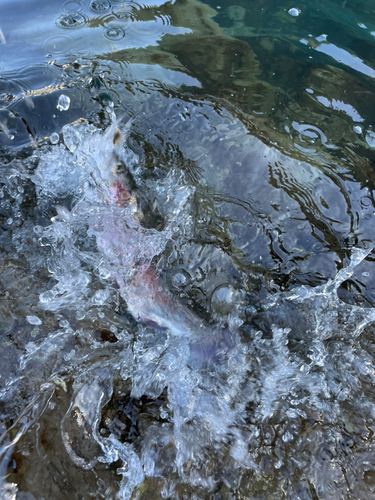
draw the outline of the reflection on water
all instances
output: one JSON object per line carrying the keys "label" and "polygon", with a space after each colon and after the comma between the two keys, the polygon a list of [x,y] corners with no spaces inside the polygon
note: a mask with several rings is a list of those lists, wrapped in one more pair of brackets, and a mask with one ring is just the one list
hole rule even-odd
{"label": "reflection on water", "polygon": [[103,499],[344,499],[374,499],[373,423],[375,418],[373,325],[375,312],[374,269],[374,107],[373,90],[375,18],[367,2],[304,2],[292,5],[268,0],[235,3],[188,0],[171,2],[139,2],[68,0],[62,3],[3,2],[0,37],[0,157],[0,252],[0,339],[3,361],[0,367],[1,435],[0,442],[1,498],[12,500],[92,498]]}

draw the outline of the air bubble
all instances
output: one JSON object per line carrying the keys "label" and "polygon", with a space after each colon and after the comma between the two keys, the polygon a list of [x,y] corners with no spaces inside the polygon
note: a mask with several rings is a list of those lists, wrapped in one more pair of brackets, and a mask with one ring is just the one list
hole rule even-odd
{"label": "air bubble", "polygon": [[190,275],[185,271],[177,271],[172,278],[172,283],[174,287],[178,288],[186,286],[189,283],[190,279]]}
{"label": "air bubble", "polygon": [[58,100],[57,109],[60,111],[66,111],[69,109],[70,105],[70,98],[67,96],[63,94],[61,94]]}
{"label": "air bubble", "polygon": [[239,293],[233,287],[229,285],[224,285],[217,288],[213,293],[211,300],[211,303],[213,310],[223,315],[229,314],[234,308],[240,299]]}

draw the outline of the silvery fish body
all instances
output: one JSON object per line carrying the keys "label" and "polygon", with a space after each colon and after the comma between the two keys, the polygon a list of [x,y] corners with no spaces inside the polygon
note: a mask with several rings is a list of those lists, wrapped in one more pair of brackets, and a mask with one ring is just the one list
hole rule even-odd
{"label": "silvery fish body", "polygon": [[[40,193],[50,192],[61,196],[61,186],[71,189],[75,180],[81,188],[75,194],[78,199],[71,211],[58,207],[59,217],[65,220],[73,230],[80,231],[84,227],[88,237],[94,237],[100,257],[100,266],[108,269],[110,278],[117,284],[120,293],[126,301],[129,312],[139,321],[167,329],[174,335],[189,337],[194,343],[194,352],[204,352],[203,358],[210,360],[215,358],[213,350],[217,351],[220,339],[224,336],[219,328],[219,333],[209,332],[199,317],[168,296],[161,288],[158,282],[157,275],[152,266],[153,259],[164,251],[167,243],[172,238],[178,224],[182,225],[187,212],[186,207],[193,191],[170,177],[161,191],[163,197],[166,222],[165,227],[162,231],[143,227],[140,222],[142,215],[137,204],[135,195],[128,189],[126,172],[128,167],[129,151],[124,145],[131,122],[128,122],[120,131],[120,124],[115,118],[112,124],[103,132],[85,122],[66,126],[63,130],[64,141],[67,148],[63,155],[66,165],[64,178],[58,178],[58,172],[51,172],[51,158],[45,155],[37,170],[34,180],[38,187]],[[201,350],[198,338],[213,337],[212,342],[206,340]]]}

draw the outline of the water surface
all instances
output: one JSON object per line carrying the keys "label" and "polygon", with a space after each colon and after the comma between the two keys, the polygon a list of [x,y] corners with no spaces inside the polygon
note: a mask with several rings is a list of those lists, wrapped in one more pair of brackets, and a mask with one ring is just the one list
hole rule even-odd
{"label": "water surface", "polygon": [[[140,3],[103,0],[50,2],[1,2],[0,33],[0,234],[1,450],[1,497],[8,500],[121,499],[375,499],[373,435],[375,414],[373,321],[375,313],[374,267],[374,132],[375,15],[370,2],[335,1],[290,3],[267,0],[237,3],[185,1]],[[109,163],[126,184],[126,199],[116,204],[111,196]],[[117,140],[116,127],[124,132]]]}

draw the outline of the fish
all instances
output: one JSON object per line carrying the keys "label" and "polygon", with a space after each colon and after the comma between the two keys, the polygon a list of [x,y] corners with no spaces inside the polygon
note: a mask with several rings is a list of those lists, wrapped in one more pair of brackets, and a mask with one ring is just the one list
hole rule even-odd
{"label": "fish", "polygon": [[[216,329],[208,328],[196,314],[169,296],[159,284],[158,274],[151,264],[152,257],[162,253],[168,240],[173,237],[173,229],[167,215],[166,227],[161,231],[143,228],[140,222],[140,212],[135,195],[129,189],[125,166],[121,159],[121,149],[129,134],[132,121],[128,121],[122,131],[117,120],[105,133],[105,138],[113,147],[112,155],[100,165],[102,177],[109,185],[109,191],[112,197],[113,218],[106,217],[105,226],[97,237],[98,246],[105,255],[120,266],[131,279],[125,280],[121,273],[115,277],[120,293],[126,302],[129,311],[135,319],[143,323],[167,330],[174,335],[191,339],[191,356],[203,363],[211,363],[217,361],[224,352],[229,352],[233,347],[232,336],[227,327],[218,326]],[[193,191],[177,184],[174,188],[174,200],[170,199],[171,211],[183,210]],[[131,216],[124,221],[123,217],[125,207],[130,210]],[[116,213],[122,214],[120,222],[116,217]],[[139,262],[132,262],[136,254]]]}
{"label": "fish", "polygon": [[[48,201],[53,196],[63,200],[65,190],[71,194],[74,184],[76,201],[71,210],[59,203],[56,207],[56,229],[60,232],[59,220],[64,221],[72,238],[68,251],[74,251],[79,259],[89,263],[96,269],[107,268],[106,279],[111,280],[126,303],[128,311],[138,322],[168,331],[171,335],[187,338],[191,346],[191,354],[195,362],[210,363],[222,357],[218,353],[230,351],[232,343],[224,325],[208,326],[196,313],[180,303],[161,284],[159,278],[160,272],[154,260],[165,251],[167,243],[184,224],[189,213],[188,206],[194,192],[193,188],[172,172],[155,187],[159,194],[158,202],[163,206],[164,226],[161,230],[142,226],[143,214],[137,200],[131,169],[136,167],[129,165],[129,153],[126,143],[133,121],[129,120],[123,125],[124,118],[117,118],[113,113],[111,125],[103,132],[86,122],[77,122],[63,127],[62,133],[66,147],[63,154],[64,162],[58,161],[52,150],[39,164],[33,179],[36,184],[39,198],[46,196]],[[94,238],[98,252],[93,254],[82,252],[74,247],[74,232],[81,234],[81,238]],[[56,155],[62,155],[59,149]]]}

